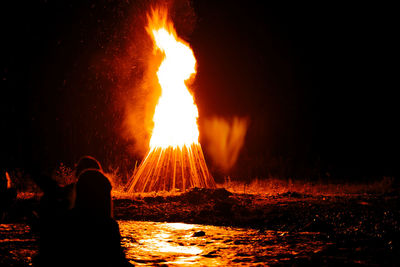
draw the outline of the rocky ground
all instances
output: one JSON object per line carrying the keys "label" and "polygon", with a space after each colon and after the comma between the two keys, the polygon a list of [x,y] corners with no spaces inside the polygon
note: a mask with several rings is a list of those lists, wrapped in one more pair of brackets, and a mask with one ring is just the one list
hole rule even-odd
{"label": "rocky ground", "polygon": [[340,234],[349,233],[366,235],[371,237],[394,236],[400,232],[400,226],[399,221],[400,217],[399,202],[400,195],[396,192],[383,194],[343,196],[317,196],[288,192],[274,196],[265,196],[258,194],[234,194],[224,189],[203,189],[195,188],[187,192],[173,196],[155,196],[139,197],[128,199],[114,199],[114,218],[119,219],[170,222],[180,222],[230,226],[248,227],[260,229],[269,229],[292,232],[301,231],[314,231]]}
{"label": "rocky ground", "polygon": [[114,213],[116,218],[151,221],[182,222],[215,225],[245,227],[257,229],[261,232],[273,230],[287,233],[288,237],[297,233],[310,232],[318,233],[323,242],[333,244],[329,248],[321,251],[315,260],[320,261],[322,256],[328,264],[330,256],[335,263],[344,262],[339,259],[353,259],[352,263],[379,264],[390,264],[399,263],[398,257],[400,250],[400,215],[399,202],[400,196],[398,192],[394,192],[383,194],[367,194],[332,196],[317,195],[317,196],[288,192],[274,196],[265,196],[258,194],[233,194],[223,189],[212,190],[196,188],[188,192],[175,196],[160,196],[129,199],[114,199]]}
{"label": "rocky ground", "polygon": [[[400,251],[400,213],[399,204],[400,194],[396,190],[389,193],[379,194],[364,194],[331,196],[302,194],[294,192],[288,192],[272,196],[268,196],[260,194],[234,194],[224,189],[201,189],[195,188],[187,192],[170,195],[155,195],[128,197],[118,197],[114,199],[114,216],[117,220],[131,221],[179,222],[223,226],[231,226],[256,230],[260,237],[269,235],[273,231],[278,239],[290,246],[292,241],[298,247],[296,236],[309,237],[315,239],[324,244],[330,244],[307,258],[306,263],[333,264],[344,263],[374,265],[395,265],[399,264],[398,256]],[[14,206],[5,223],[24,223],[29,224],[33,211],[37,208],[38,198],[18,199]],[[0,237],[0,254],[6,251],[5,245],[8,241]],[[232,240],[232,246],[238,246],[241,241]],[[289,263],[301,263],[293,258]],[[304,233],[315,233],[311,235],[304,235]]]}

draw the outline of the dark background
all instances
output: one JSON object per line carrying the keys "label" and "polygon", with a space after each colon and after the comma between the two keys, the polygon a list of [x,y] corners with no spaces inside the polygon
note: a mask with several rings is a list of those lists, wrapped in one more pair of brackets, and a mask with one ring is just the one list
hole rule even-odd
{"label": "dark background", "polygon": [[[393,7],[385,5],[324,3],[312,4],[260,4],[264,1],[221,1],[201,0],[189,2],[196,16],[196,24],[188,33],[183,26],[176,25],[179,34],[191,44],[198,62],[198,70],[194,92],[201,118],[213,116],[247,116],[250,122],[245,144],[238,161],[231,174],[244,179],[270,176],[362,180],[386,176],[398,176],[398,98],[394,96],[398,86],[394,79],[396,62],[394,58],[395,16]],[[123,111],[118,107],[115,74],[110,66],[114,59],[121,55],[129,38],[126,24],[147,11],[152,1],[1,1],[1,114],[0,169],[53,167],[62,162],[71,166],[83,154],[92,154],[105,164],[128,170],[140,157],[129,152],[130,143],[119,134]],[[179,10],[174,13],[176,18],[180,17]],[[145,27],[139,24],[130,27]]]}

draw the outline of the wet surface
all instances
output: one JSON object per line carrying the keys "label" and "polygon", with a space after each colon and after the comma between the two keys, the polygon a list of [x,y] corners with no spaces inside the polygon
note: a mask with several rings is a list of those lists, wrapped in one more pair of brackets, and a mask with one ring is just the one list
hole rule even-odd
{"label": "wet surface", "polygon": [[287,262],[295,258],[305,258],[326,248],[327,244],[318,239],[319,233],[306,232],[289,235],[285,232],[267,231],[260,232],[259,230],[228,227],[177,223],[138,222],[134,221],[119,221],[123,245],[126,249],[127,258],[133,263],[137,265],[157,264],[180,265],[194,264],[207,266],[224,265],[248,265],[266,263],[270,264]]}
{"label": "wet surface", "polygon": [[26,224],[21,223],[19,224],[0,224],[0,266],[32,266],[32,259],[37,252],[38,248],[37,239],[33,234],[32,236],[30,227]]}
{"label": "wet surface", "polygon": [[[282,263],[297,259],[305,258],[326,248],[327,244],[318,239],[319,233],[304,232],[289,235],[287,232],[267,231],[260,232],[260,230],[192,224],[127,221],[119,221],[122,243],[128,259],[135,265],[204,265],[210,266],[221,265],[249,265],[265,263]],[[0,262],[2,266],[31,266],[33,258],[37,252],[38,246],[35,237],[30,234],[30,228],[25,224],[0,224],[0,231],[1,236],[0,247],[2,258]]]}
{"label": "wet surface", "polygon": [[[114,199],[114,215],[119,223],[123,246],[130,261],[136,265],[251,265],[328,265],[357,264],[374,266],[379,265],[399,266],[400,242],[400,221],[399,194],[339,196],[311,196],[292,192],[271,197],[245,194],[232,194],[225,190],[206,190],[194,189],[181,195],[148,197],[129,199]],[[31,212],[35,210],[35,201],[31,199],[17,202],[7,224],[0,224],[0,266],[29,266],[37,251],[38,244],[27,223]]]}
{"label": "wet surface", "polygon": [[[321,264],[325,265],[346,264],[374,265],[382,263],[395,263],[389,258],[394,256],[368,240],[359,240],[359,242],[345,242],[338,240],[331,240],[329,236],[316,232],[290,232],[262,230],[193,224],[128,221],[119,221],[122,243],[129,261],[135,265],[153,265],[184,266],[188,265],[219,266],[243,265],[250,266],[265,265]],[[25,224],[0,224],[0,266],[31,266],[33,258],[37,252],[38,246],[36,239],[30,232],[30,228]]]}

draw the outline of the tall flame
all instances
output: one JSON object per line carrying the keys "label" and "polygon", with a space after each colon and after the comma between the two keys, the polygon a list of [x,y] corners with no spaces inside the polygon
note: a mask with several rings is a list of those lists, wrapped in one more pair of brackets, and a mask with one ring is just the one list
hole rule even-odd
{"label": "tall flame", "polygon": [[158,81],[161,87],[161,95],[156,106],[153,120],[154,126],[150,142],[150,150],[126,186],[127,192],[141,192],[183,190],[194,187],[216,188],[216,184],[207,167],[199,141],[199,132],[197,123],[198,111],[193,98],[186,86],[185,82],[194,77],[196,62],[193,52],[187,43],[178,38],[172,23],[167,20],[167,10],[156,9],[152,11],[152,15],[148,17],[149,21],[147,31],[154,41],[155,49],[159,50],[165,55],[157,73]]}
{"label": "tall flame", "polygon": [[153,118],[154,126],[150,142],[150,149],[157,147],[166,148],[170,146],[177,147],[189,146],[194,143],[198,143],[199,133],[197,122],[198,115],[198,111],[193,98],[186,86],[185,81],[191,78],[196,72],[196,60],[192,51],[188,44],[178,38],[172,23],[168,22],[166,10],[157,9],[152,11],[152,17],[149,17],[149,23],[147,30],[152,37],[157,49],[161,50],[165,56],[157,72],[158,81],[161,86],[162,92],[155,109],[155,113]]}

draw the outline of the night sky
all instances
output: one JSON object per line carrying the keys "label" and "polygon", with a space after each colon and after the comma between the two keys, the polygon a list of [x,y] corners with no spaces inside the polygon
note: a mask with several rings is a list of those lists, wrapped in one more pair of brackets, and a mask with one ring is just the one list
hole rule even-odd
{"label": "night sky", "polygon": [[[201,119],[213,116],[228,117],[237,116],[248,117],[250,122],[245,143],[236,166],[231,172],[244,179],[274,175],[299,178],[363,179],[387,176],[398,176],[398,109],[397,86],[394,82],[395,68],[395,14],[393,7],[385,5],[324,3],[312,4],[261,4],[262,1],[223,1],[199,0],[195,1],[176,1],[172,12],[178,34],[192,45],[198,64],[197,76],[193,88]],[[135,143],[120,134],[125,111],[119,101],[128,94],[121,85],[117,66],[132,43],[147,44],[152,40],[139,40],[131,35],[144,30],[142,19],[153,1],[1,1],[1,104],[0,169],[29,168],[50,168],[62,162],[70,166],[83,154],[92,154],[106,165],[120,166],[126,169],[142,156],[132,153]],[[132,78],[142,75],[141,62],[132,62]]]}

